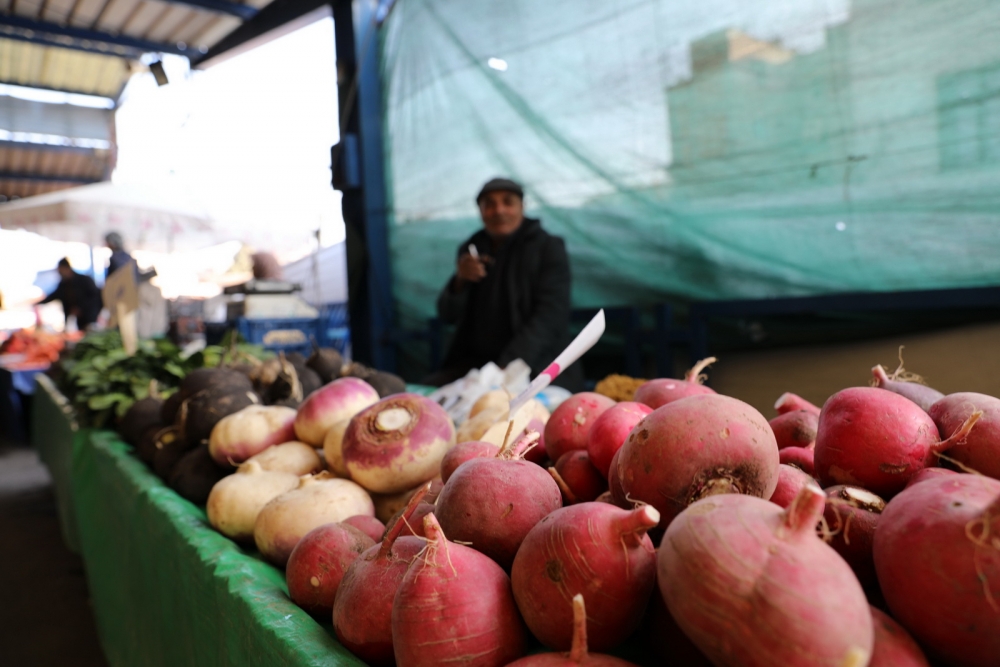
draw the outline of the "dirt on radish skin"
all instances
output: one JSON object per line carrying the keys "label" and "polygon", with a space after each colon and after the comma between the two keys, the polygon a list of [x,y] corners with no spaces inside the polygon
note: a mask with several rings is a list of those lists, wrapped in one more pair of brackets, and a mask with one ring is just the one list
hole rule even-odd
{"label": "dirt on radish skin", "polygon": [[525,539],[515,558],[511,576],[518,607],[533,635],[549,648],[566,651],[571,647],[573,611],[569,596],[582,594],[588,606],[587,630],[591,648],[598,651],[610,649],[626,639],[638,628],[655,585],[656,559],[654,546],[646,532],[659,522],[659,513],[648,504],[633,510],[625,510],[603,503],[583,503],[553,511],[534,527]]}
{"label": "dirt on radish skin", "polygon": [[518,441],[514,446],[492,458],[473,458],[458,467],[444,486],[437,500],[435,513],[443,528],[453,540],[472,544],[473,548],[489,556],[505,569],[509,569],[525,536],[545,516],[562,506],[562,495],[559,487],[545,469],[519,458],[520,452],[534,440],[529,436]]}
{"label": "dirt on radish skin", "polygon": [[930,667],[930,664],[920,647],[904,628],[889,616],[877,608],[871,607],[874,626],[874,648],[868,667]]}
{"label": "dirt on radish skin", "polygon": [[922,410],[927,411],[936,402],[944,397],[944,393],[913,380],[904,380],[902,365],[893,375],[889,376],[880,364],[872,368],[873,380],[873,386],[887,390],[902,396],[912,401],[919,406]]}
{"label": "dirt on radish skin", "polygon": [[509,664],[508,667],[572,667],[576,666],[591,667],[637,667],[633,663],[607,655],[589,653],[586,626],[587,617],[583,595],[578,594],[573,597],[573,637],[571,649],[568,653],[547,653],[528,656]]}
{"label": "dirt on radish skin", "polygon": [[923,481],[910,487],[891,500],[881,515],[874,539],[874,561],[882,591],[892,615],[927,651],[947,664],[968,667],[995,667],[1000,653],[1000,537],[1000,481],[979,475],[960,474]]}
{"label": "dirt on radish skin", "polygon": [[787,447],[779,451],[779,459],[780,463],[798,468],[811,477],[815,477],[815,457],[814,450],[809,448],[795,447]]}
{"label": "dirt on radish skin", "polygon": [[807,485],[786,510],[754,497],[729,494],[706,498],[687,508],[668,528],[658,551],[658,584],[672,616],[687,635],[714,664],[731,666],[834,667],[867,665],[873,646],[873,622],[866,597],[849,566],[816,535],[815,527],[823,511],[826,496],[817,488]]}
{"label": "dirt on radish skin", "polygon": [[815,444],[818,425],[818,414],[805,410],[797,410],[782,414],[770,420],[769,423],[774,433],[779,450],[792,447],[812,448]]}
{"label": "dirt on radish skin", "polygon": [[321,526],[307,533],[291,552],[286,568],[286,582],[291,600],[312,615],[327,618],[332,612],[335,596],[347,568],[367,549],[376,544],[371,537],[350,525],[333,523]]}
{"label": "dirt on radish skin", "polygon": [[890,498],[904,488],[909,480],[922,469],[937,464],[937,455],[966,440],[982,413],[974,413],[946,440],[939,440],[937,426],[928,414],[907,398],[883,389],[864,387],[842,389],[825,402],[820,418],[815,451],[815,470],[822,487],[844,484],[862,487],[884,498]]}
{"label": "dirt on radish skin", "polygon": [[549,459],[556,461],[567,451],[586,450],[590,432],[600,415],[615,405],[615,401],[602,395],[591,392],[582,392],[574,395],[567,399],[554,410],[545,427],[544,434],[544,445]]}
{"label": "dirt on radish skin", "polygon": [[608,489],[604,478],[595,467],[591,464],[588,452],[584,450],[575,450],[564,454],[549,471],[554,472],[553,477],[562,491],[565,502],[569,504],[594,501],[599,496]]}
{"label": "dirt on radish skin", "polygon": [[942,438],[946,438],[962,427],[963,423],[976,411],[984,413],[966,439],[964,445],[953,447],[946,452],[948,459],[964,472],[974,471],[995,479],[1000,479],[1000,399],[983,394],[970,392],[961,392],[946,396],[932,405],[928,412],[936,425]]}
{"label": "dirt on radish skin", "polygon": [[649,406],[636,402],[620,402],[607,410],[598,417],[588,437],[587,450],[590,458],[590,462],[606,480],[611,466],[611,460],[624,443],[632,429],[638,422],[653,410]]}
{"label": "dirt on radish skin", "polygon": [[798,468],[785,464],[779,464],[778,484],[770,498],[771,502],[783,508],[788,507],[804,486],[811,484],[818,487],[816,481],[809,475]]}
{"label": "dirt on radish skin", "polygon": [[497,667],[508,664],[525,653],[527,634],[516,607],[507,575],[494,561],[474,549],[448,541],[433,513],[424,517],[424,532],[427,537],[427,547],[415,559],[396,591],[392,612],[392,636],[397,667],[416,667],[458,664],[474,667]]}
{"label": "dirt on radish skin", "polygon": [[617,467],[623,490],[630,500],[648,503],[661,512],[661,527],[666,527],[684,508],[702,498],[722,493],[740,493],[767,499],[772,495],[778,480],[779,454],[772,430],[762,415],[748,404],[733,398],[711,393],[680,399],[655,410],[636,425],[620,451]]}
{"label": "dirt on radish skin", "polygon": [[[389,525],[383,540],[360,555],[345,572],[334,602],[333,624],[338,640],[357,657],[373,667],[389,667],[395,664],[391,620],[393,601],[397,590],[411,563],[427,544],[423,538],[400,536],[406,521],[398,520]],[[412,520],[413,512],[426,496],[426,488],[422,488],[413,495],[403,514],[407,520]]]}
{"label": "dirt on radish skin", "polygon": [[701,383],[707,378],[700,372],[717,360],[714,356],[698,361],[686,374],[682,380],[663,378],[651,380],[640,386],[635,392],[634,401],[655,409],[674,401],[690,396],[706,394],[715,394],[716,392]]}
{"label": "dirt on radish skin", "polygon": [[876,495],[858,487],[839,485],[824,489],[827,499],[824,513],[825,527],[821,532],[828,543],[851,567],[865,591],[870,595],[877,595],[878,585],[872,551],[872,546],[878,521],[885,506],[885,501]]}
{"label": "dirt on radish skin", "polygon": [[775,403],[774,408],[779,415],[785,414],[789,412],[803,410],[809,412],[818,416],[822,409],[799,396],[790,392],[786,392],[779,397]]}

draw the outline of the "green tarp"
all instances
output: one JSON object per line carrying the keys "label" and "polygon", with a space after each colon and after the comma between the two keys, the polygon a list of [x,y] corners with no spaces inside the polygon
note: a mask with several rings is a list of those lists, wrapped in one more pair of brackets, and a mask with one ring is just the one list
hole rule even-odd
{"label": "green tarp", "polygon": [[1000,4],[994,0],[707,0],[687,3],[668,0],[408,0],[397,4],[380,35],[390,202],[390,242],[396,303],[404,327],[420,326],[452,270],[457,244],[480,226],[473,198],[481,184],[494,175],[509,175],[525,183],[527,209],[566,241],[574,273],[574,306],[640,305],[668,301],[765,298],[851,291],[885,291],[997,285],[1000,267]]}
{"label": "green tarp", "polygon": [[73,494],[72,471],[73,454],[75,449],[89,438],[89,429],[79,429],[73,414],[72,407],[47,376],[39,374],[36,378],[36,389],[32,406],[32,441],[39,452],[39,457],[46,466],[52,479],[61,529],[66,546],[76,554],[80,550],[77,529]]}
{"label": "green tarp", "polygon": [[360,666],[364,665],[336,642],[329,626],[320,625],[288,599],[283,573],[209,528],[204,511],[186,501],[164,485],[112,433],[97,431],[77,447],[72,469],[78,532],[103,648],[112,667],[188,667]]}

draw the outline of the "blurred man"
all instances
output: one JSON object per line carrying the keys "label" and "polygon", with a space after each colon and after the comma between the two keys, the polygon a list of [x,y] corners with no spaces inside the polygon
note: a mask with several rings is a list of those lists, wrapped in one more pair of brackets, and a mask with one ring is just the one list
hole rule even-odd
{"label": "blurred man", "polygon": [[105,238],[106,246],[112,251],[107,270],[107,276],[111,275],[120,268],[128,265],[134,261],[129,253],[124,250],[122,236],[117,232],[109,232]]}
{"label": "blurred man", "polygon": [[[438,315],[446,323],[457,325],[457,330],[440,372],[428,379],[436,384],[448,383],[491,361],[502,367],[519,358],[525,361],[536,374],[545,368],[569,342],[570,291],[571,283],[570,267],[563,240],[544,231],[539,220],[524,217],[522,186],[512,180],[497,178],[485,184],[476,198],[484,228],[459,246],[455,273],[444,288],[437,301]],[[583,377],[580,365],[575,365],[561,375],[558,383],[571,389],[578,389]]]}
{"label": "blurred man", "polygon": [[57,269],[61,279],[57,288],[39,303],[44,304],[57,300],[61,302],[67,321],[73,315],[76,319],[77,328],[83,330],[97,320],[102,308],[102,299],[100,291],[91,277],[76,272],[72,269],[68,259],[64,258],[58,262]]}

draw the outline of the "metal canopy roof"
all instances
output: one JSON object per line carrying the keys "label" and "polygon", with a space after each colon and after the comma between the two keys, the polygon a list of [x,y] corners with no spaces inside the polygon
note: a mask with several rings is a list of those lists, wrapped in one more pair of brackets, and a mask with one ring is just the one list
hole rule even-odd
{"label": "metal canopy roof", "polygon": [[[16,85],[64,92],[96,95],[117,100],[138,59],[145,53],[169,53],[197,59],[269,4],[270,0],[21,0],[0,0],[0,84]],[[35,143],[10,135],[20,128],[0,126],[5,133],[0,139],[0,200],[39,194],[109,178],[115,150],[82,149],[76,146]],[[62,109],[62,115],[94,116],[92,108]]]}

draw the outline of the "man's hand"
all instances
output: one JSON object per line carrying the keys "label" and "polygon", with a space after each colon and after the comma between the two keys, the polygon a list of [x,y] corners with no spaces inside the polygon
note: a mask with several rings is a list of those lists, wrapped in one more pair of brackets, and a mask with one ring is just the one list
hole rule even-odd
{"label": "man's hand", "polygon": [[461,289],[467,283],[477,283],[486,277],[486,265],[484,260],[489,258],[477,258],[469,254],[463,254],[457,262],[456,277],[456,288]]}

